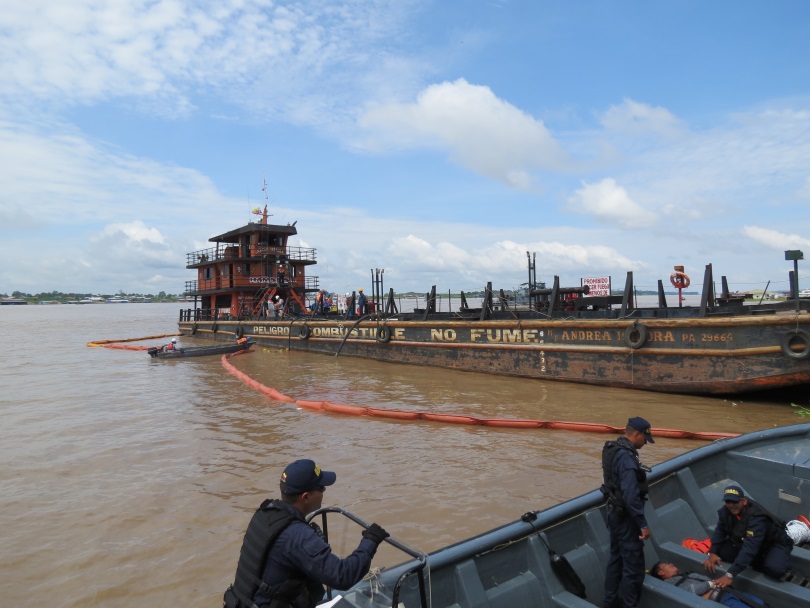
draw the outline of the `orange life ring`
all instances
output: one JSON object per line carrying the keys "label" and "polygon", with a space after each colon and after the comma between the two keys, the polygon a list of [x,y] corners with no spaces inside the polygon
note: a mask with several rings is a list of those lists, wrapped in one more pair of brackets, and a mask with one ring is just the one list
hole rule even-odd
{"label": "orange life ring", "polygon": [[690,280],[689,276],[685,273],[676,271],[670,275],[670,280],[673,286],[679,289],[688,288],[690,285]]}

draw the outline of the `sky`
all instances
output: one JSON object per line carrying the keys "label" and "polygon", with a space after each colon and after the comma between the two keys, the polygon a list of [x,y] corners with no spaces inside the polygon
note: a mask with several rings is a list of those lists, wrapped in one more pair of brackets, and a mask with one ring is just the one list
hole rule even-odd
{"label": "sky", "polygon": [[318,265],[309,270],[329,292],[370,288],[372,269],[384,267],[385,291],[475,291],[492,282],[494,289],[512,289],[527,280],[527,252],[535,256],[538,279],[573,287],[585,277],[607,276],[620,288],[631,270],[637,289],[653,289],[680,264],[698,287],[709,263],[716,281],[725,275],[732,290],[788,290],[787,250],[802,249],[807,259],[799,263],[800,287],[810,287],[810,3],[803,0],[680,0],[676,2],[576,0],[70,0],[8,0],[0,18],[0,293],[180,293],[197,274],[185,267],[187,253],[210,247],[209,238],[256,220],[250,210],[267,202],[271,224],[295,223],[299,233],[289,244],[317,249]]}

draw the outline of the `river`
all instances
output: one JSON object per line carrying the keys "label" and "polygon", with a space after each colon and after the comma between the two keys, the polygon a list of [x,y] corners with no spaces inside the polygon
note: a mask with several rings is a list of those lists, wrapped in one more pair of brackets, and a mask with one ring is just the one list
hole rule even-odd
{"label": "river", "polygon": [[[7,345],[2,353],[0,407],[5,430],[0,441],[0,509],[4,539],[0,551],[0,594],[4,606],[107,607],[217,606],[233,577],[243,534],[252,512],[265,497],[277,497],[279,472],[292,460],[308,457],[338,474],[338,482],[327,490],[323,503],[344,507],[367,521],[376,521],[404,543],[427,552],[593,489],[601,483],[600,450],[608,435],[546,430],[523,430],[399,421],[318,413],[270,400],[225,372],[218,357],[173,361],[152,360],[145,352],[86,347],[87,341],[174,334],[181,303],[0,306],[0,324]],[[717,398],[668,395],[510,378],[262,348],[230,360],[238,369],[292,397],[388,408],[429,410],[483,417],[506,417],[597,422],[617,426],[640,414],[659,427],[700,431],[743,432],[802,421],[788,404],[799,399],[788,394]],[[704,444],[699,441],[660,438],[640,454],[651,465]],[[337,519],[329,531],[337,551],[350,549],[359,541],[359,528]],[[384,550],[373,565],[393,565],[403,557]],[[154,338],[143,343],[154,346],[169,340]]]}

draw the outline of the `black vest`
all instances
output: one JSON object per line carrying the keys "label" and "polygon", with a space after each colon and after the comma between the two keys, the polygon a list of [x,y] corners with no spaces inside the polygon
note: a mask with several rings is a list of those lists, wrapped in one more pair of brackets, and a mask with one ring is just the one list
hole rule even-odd
{"label": "black vest", "polygon": [[724,507],[719,511],[721,520],[724,526],[729,531],[729,543],[738,550],[742,547],[751,519],[756,516],[764,516],[769,522],[768,529],[763,540],[762,547],[778,546],[789,547],[793,545],[785,530],[785,524],[765,509],[749,499],[748,504],[739,520]]}
{"label": "black vest", "polygon": [[609,506],[616,510],[624,510],[624,505],[620,482],[614,471],[613,464],[620,450],[628,451],[636,464],[636,476],[639,486],[642,501],[646,499],[648,491],[646,471],[642,470],[639,456],[637,450],[626,437],[622,436],[616,440],[606,442],[602,452],[603,484],[600,489],[605,496]]}
{"label": "black vest", "polygon": [[323,594],[323,587],[315,581],[292,579],[270,589],[262,579],[270,550],[282,531],[297,519],[279,501],[266,499],[254,514],[248,526],[243,542],[234,582],[224,593],[224,608],[249,608],[254,605],[253,599],[260,588],[273,599],[271,606],[301,608],[315,605]]}

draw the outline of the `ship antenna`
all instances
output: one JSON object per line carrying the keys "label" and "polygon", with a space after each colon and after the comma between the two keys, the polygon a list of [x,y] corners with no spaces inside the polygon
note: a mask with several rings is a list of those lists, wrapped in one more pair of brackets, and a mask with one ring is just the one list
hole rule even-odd
{"label": "ship antenna", "polygon": [[263,224],[267,224],[268,213],[267,212],[267,205],[268,201],[267,188],[266,179],[263,178],[263,188],[265,203],[263,215]]}
{"label": "ship antenna", "polygon": [[265,202],[264,209],[262,213],[262,224],[267,226],[267,221],[268,215],[273,215],[267,213],[267,206],[268,202],[267,187],[266,178],[263,177],[263,183],[262,190],[264,194],[264,198]]}

